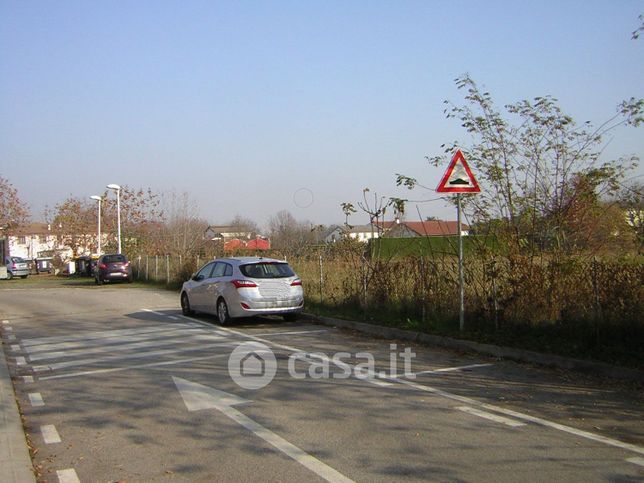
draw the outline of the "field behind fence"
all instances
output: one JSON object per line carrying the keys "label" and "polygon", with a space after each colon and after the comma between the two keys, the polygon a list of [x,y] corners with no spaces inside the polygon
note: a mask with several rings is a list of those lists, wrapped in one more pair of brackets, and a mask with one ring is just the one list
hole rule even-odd
{"label": "field behind fence", "polygon": [[[542,258],[501,255],[476,256],[472,253],[465,261],[466,332],[478,334],[476,339],[502,343],[505,339],[534,348],[535,339],[543,339],[544,349],[580,355],[590,352],[605,360],[620,359],[641,365],[644,355],[644,270],[642,263],[572,257]],[[432,333],[455,334],[458,330],[458,283],[456,258],[443,253],[432,256],[389,258],[366,257],[361,251],[319,249],[285,257],[291,265],[303,280],[308,311],[363,320]],[[200,266],[210,259],[164,255],[154,256],[133,257],[134,275],[138,280],[161,283],[177,288]]]}

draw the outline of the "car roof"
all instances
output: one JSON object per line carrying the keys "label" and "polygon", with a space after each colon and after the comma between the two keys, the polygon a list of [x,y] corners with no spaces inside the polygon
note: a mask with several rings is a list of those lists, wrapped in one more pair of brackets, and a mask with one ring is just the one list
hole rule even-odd
{"label": "car roof", "polygon": [[219,258],[214,261],[227,261],[236,264],[240,265],[244,264],[261,263],[288,263],[285,261],[271,258],[257,257],[228,257],[224,258]]}

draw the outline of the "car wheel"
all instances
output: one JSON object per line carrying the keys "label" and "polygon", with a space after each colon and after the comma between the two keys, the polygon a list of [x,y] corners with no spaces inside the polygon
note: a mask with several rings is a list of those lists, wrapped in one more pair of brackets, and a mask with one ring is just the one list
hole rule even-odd
{"label": "car wheel", "polygon": [[27,275],[23,275],[25,276],[21,276],[20,278],[25,279],[29,276]]}
{"label": "car wheel", "polygon": [[288,314],[283,314],[283,319],[287,322],[295,322],[298,318],[298,314],[296,313],[286,313]]}
{"label": "car wheel", "polygon": [[184,291],[181,296],[181,304],[182,314],[186,316],[190,316],[195,314],[194,310],[191,309],[188,297],[186,293]]}
{"label": "car wheel", "polygon": [[223,298],[218,300],[217,307],[217,314],[220,325],[227,325],[230,321],[230,317],[227,305]]}
{"label": "car wheel", "polygon": [[7,279],[10,280],[13,278],[13,274],[11,272],[7,272]]}

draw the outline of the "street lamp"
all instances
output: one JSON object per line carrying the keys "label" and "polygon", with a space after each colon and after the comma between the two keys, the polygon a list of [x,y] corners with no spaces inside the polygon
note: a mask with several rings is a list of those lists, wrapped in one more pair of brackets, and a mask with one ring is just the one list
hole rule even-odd
{"label": "street lamp", "polygon": [[117,184],[108,184],[106,187],[111,190],[116,191],[117,197],[117,227],[118,249],[118,253],[121,254],[121,233],[120,210],[120,196],[121,186]]}
{"label": "street lamp", "polygon": [[101,211],[102,197],[97,195],[91,195],[90,199],[98,201],[98,228],[97,232],[98,234],[97,251],[97,255],[100,256],[101,254]]}

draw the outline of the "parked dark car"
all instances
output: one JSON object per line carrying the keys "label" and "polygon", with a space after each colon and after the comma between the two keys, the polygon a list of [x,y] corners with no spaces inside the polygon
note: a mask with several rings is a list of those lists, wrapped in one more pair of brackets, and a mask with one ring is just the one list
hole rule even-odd
{"label": "parked dark car", "polygon": [[105,282],[120,281],[132,282],[132,268],[130,263],[126,256],[122,254],[106,254],[99,257],[94,270],[94,276],[96,284],[101,284]]}

